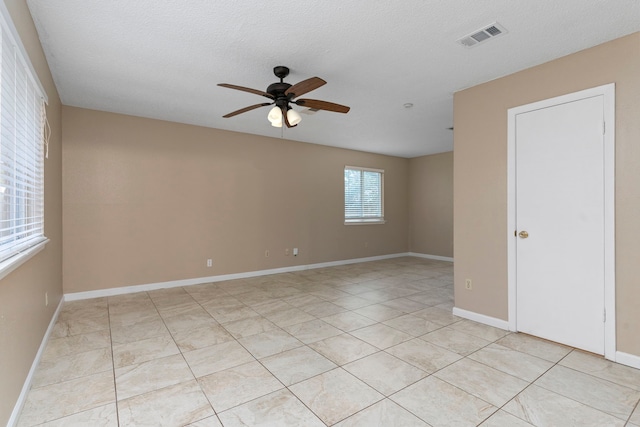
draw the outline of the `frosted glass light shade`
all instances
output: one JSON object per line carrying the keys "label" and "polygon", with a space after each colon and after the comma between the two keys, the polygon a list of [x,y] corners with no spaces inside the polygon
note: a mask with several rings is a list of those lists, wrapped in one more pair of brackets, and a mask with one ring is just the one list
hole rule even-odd
{"label": "frosted glass light shade", "polygon": [[297,111],[291,109],[287,111],[287,118],[290,125],[293,126],[299,123],[302,119],[300,115]]}
{"label": "frosted glass light shade", "polygon": [[280,125],[276,127],[281,127],[282,117],[282,112],[280,108],[281,107],[274,106],[270,111],[268,115],[268,119],[272,124],[275,122],[280,122]]}

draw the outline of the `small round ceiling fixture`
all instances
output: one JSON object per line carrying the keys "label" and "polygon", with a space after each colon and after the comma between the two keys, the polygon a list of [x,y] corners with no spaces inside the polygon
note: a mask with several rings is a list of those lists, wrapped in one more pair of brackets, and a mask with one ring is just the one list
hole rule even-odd
{"label": "small round ceiling fixture", "polygon": [[413,107],[414,104],[412,103],[405,103],[403,106],[408,109]]}

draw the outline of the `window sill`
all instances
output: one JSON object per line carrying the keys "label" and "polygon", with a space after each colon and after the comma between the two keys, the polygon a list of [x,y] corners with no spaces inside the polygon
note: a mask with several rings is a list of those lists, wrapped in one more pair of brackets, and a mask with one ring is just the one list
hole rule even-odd
{"label": "window sill", "polygon": [[22,252],[0,263],[0,280],[5,277],[24,263],[30,259],[42,250],[49,241],[49,238],[43,237],[41,241],[30,247],[26,249]]}
{"label": "window sill", "polygon": [[384,224],[387,222],[383,219],[376,219],[374,220],[345,220],[344,225],[377,225]]}

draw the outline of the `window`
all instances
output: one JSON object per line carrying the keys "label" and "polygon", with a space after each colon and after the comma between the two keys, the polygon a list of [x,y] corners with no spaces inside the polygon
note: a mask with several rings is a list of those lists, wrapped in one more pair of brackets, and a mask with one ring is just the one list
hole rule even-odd
{"label": "window", "polygon": [[44,125],[46,121],[44,114],[45,96],[26,56],[4,7],[0,16],[1,29],[0,36],[0,272],[5,274],[25,260],[45,241],[44,232]]}
{"label": "window", "polygon": [[384,171],[382,170],[349,166],[345,166],[344,173],[345,193],[345,224],[353,224],[384,223]]}

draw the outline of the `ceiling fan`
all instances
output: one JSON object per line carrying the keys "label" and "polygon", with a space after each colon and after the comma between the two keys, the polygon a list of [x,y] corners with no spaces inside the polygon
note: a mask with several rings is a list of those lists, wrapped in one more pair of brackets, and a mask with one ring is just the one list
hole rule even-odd
{"label": "ceiling fan", "polygon": [[276,77],[280,78],[280,82],[273,83],[264,91],[223,83],[217,85],[219,86],[251,93],[268,98],[273,101],[253,105],[234,111],[223,116],[224,118],[228,118],[262,107],[276,104],[269,112],[268,118],[273,127],[282,127],[283,123],[288,127],[295,127],[301,120],[300,114],[291,108],[290,103],[316,110],[322,110],[343,113],[347,113],[351,107],[320,100],[308,99],[295,99],[298,97],[324,85],[327,82],[318,77],[312,77],[293,85],[284,82],[283,79],[289,75],[289,68],[284,66],[276,66],[273,71]]}

